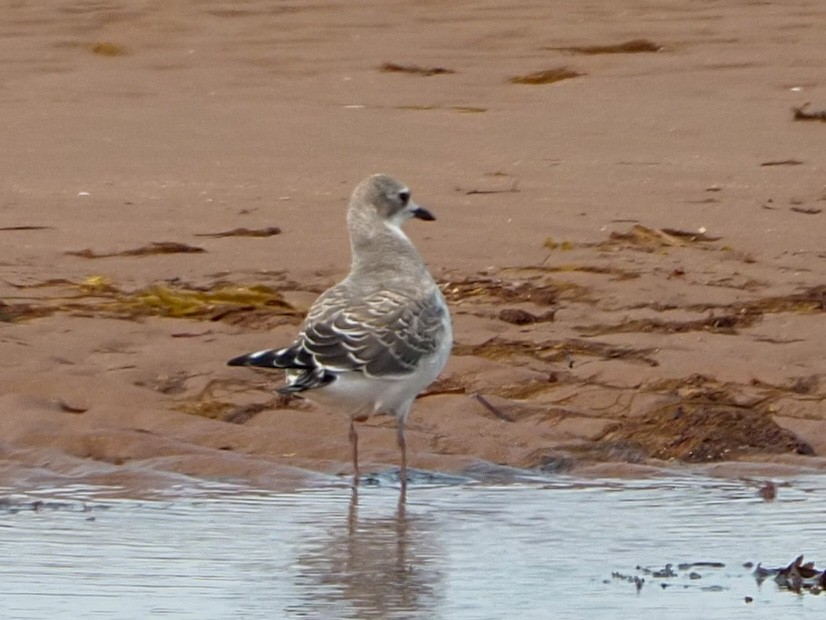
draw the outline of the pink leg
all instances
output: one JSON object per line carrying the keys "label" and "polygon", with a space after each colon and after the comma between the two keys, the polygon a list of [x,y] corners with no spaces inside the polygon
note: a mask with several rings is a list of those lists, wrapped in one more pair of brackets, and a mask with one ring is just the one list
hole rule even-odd
{"label": "pink leg", "polygon": [[401,455],[400,477],[402,494],[406,494],[407,474],[406,442],[404,435],[405,425],[405,421],[403,417],[400,417],[398,421],[397,432],[397,443],[400,449]]}
{"label": "pink leg", "polygon": [[352,447],[353,465],[354,469],[353,484],[354,489],[358,486],[360,475],[358,460],[358,435],[355,426],[354,420],[351,418],[349,437]]}

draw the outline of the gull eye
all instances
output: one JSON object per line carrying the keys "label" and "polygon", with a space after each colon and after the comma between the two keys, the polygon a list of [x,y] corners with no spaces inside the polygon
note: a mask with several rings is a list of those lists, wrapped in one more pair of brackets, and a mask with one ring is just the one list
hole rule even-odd
{"label": "gull eye", "polygon": [[398,195],[399,199],[403,205],[407,205],[410,199],[410,191],[408,190],[401,190]]}

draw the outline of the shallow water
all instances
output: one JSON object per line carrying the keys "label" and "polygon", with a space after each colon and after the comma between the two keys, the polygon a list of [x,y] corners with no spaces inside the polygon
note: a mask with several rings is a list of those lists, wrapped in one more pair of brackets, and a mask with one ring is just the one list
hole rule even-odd
{"label": "shallow water", "polygon": [[[750,618],[826,610],[826,595],[792,594],[770,580],[758,585],[744,561],[762,562],[766,566],[786,565],[800,552],[819,566],[826,563],[821,515],[826,514],[826,477],[800,477],[781,487],[775,502],[764,502],[748,484],[696,476],[666,479],[587,481],[562,478],[511,484],[412,484],[405,505],[398,506],[398,490],[387,484],[362,488],[355,500],[348,488],[339,485],[293,493],[262,492],[228,485],[206,485],[168,490],[151,499],[123,499],[120,488],[82,487],[44,488],[25,492],[0,488],[0,598],[3,618],[508,618]],[[677,577],[655,578],[635,567],[661,568],[672,562]],[[679,562],[723,561],[725,568],[676,569]],[[639,593],[633,583],[611,577],[614,571],[646,578]],[[702,578],[689,579],[692,570]]]}

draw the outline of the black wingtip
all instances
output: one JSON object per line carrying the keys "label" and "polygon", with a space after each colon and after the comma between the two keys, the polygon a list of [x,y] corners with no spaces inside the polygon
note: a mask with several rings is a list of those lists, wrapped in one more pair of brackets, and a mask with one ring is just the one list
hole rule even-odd
{"label": "black wingtip", "polygon": [[230,359],[227,363],[228,366],[256,367],[268,369],[302,368],[303,364],[297,364],[293,350],[289,348],[285,349],[273,349],[254,352],[243,355]]}
{"label": "black wingtip", "polygon": [[281,352],[280,350],[265,350],[246,354],[230,359],[227,363],[228,366],[242,366],[277,367],[276,361],[277,357]]}

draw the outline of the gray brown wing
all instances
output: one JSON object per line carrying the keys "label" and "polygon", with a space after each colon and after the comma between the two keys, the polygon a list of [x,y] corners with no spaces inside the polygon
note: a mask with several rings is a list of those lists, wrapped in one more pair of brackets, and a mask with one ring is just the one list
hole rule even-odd
{"label": "gray brown wing", "polygon": [[374,293],[361,300],[348,299],[343,292],[332,289],[319,299],[309,314],[296,344],[301,350],[297,357],[332,370],[347,371],[361,371],[368,375],[388,377],[405,375],[415,370],[421,358],[435,352],[444,331],[444,320],[447,309],[437,288],[428,295],[417,299],[402,293],[386,291]]}

